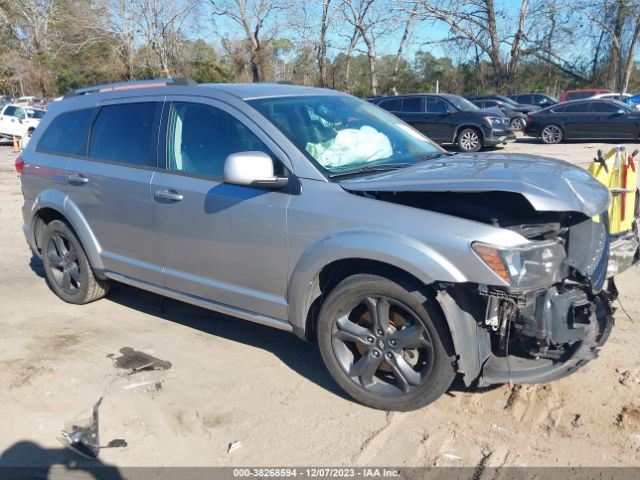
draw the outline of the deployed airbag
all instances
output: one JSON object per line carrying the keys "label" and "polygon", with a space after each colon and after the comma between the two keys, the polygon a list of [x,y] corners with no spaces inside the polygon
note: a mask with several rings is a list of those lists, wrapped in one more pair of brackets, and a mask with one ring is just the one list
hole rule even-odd
{"label": "deployed airbag", "polygon": [[307,143],[306,150],[310,155],[324,167],[339,167],[345,165],[363,163],[391,157],[393,152],[389,138],[372,127],[364,126],[358,129],[345,129],[338,132],[335,138],[321,143]]}

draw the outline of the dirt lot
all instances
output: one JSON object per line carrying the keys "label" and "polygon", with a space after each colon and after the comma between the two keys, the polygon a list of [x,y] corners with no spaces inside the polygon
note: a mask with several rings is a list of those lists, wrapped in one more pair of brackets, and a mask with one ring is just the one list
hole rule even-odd
{"label": "dirt lot", "polygon": [[[633,322],[619,309],[613,334],[598,359],[571,377],[543,386],[502,387],[482,393],[470,393],[456,387],[430,407],[408,413],[389,413],[365,408],[344,397],[325,371],[316,349],[288,334],[210,312],[117,284],[107,298],[84,307],[65,304],[46,287],[41,263],[31,255],[22,235],[20,182],[12,166],[15,156],[7,145],[0,148],[0,269],[0,453],[0,464],[44,462],[62,452],[56,437],[66,422],[87,411],[106,390],[101,410],[101,445],[116,439],[126,439],[127,447],[102,449],[100,460],[115,466],[345,465],[360,466],[476,466],[640,466],[640,276],[638,270],[628,271],[619,278],[622,302]],[[563,158],[586,167],[598,148],[608,149],[615,145],[578,143],[546,146],[528,139],[505,147],[502,152],[524,152]],[[172,363],[168,370],[127,375],[125,370],[116,368],[115,361],[123,347],[131,347]],[[231,453],[228,448],[232,442],[241,442]]]}

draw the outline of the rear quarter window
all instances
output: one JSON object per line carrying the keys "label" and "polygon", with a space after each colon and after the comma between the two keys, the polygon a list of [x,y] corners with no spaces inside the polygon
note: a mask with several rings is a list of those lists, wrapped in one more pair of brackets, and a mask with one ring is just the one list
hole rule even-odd
{"label": "rear quarter window", "polygon": [[139,103],[121,104],[105,106],[101,108],[91,129],[89,151],[89,157],[93,159],[142,166],[156,166],[156,140],[158,136],[158,121],[161,103],[157,102],[143,102]]}
{"label": "rear quarter window", "polygon": [[93,108],[79,110],[66,112],[60,114],[51,122],[39,141],[37,148],[38,151],[69,155],[86,155],[86,143],[87,135],[91,119],[94,113]]}

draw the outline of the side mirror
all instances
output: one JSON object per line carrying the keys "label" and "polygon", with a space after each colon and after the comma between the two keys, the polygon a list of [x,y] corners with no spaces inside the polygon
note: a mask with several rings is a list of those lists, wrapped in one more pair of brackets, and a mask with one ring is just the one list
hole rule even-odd
{"label": "side mirror", "polygon": [[270,188],[280,188],[288,185],[288,177],[283,177],[275,176],[274,171],[272,158],[264,152],[256,151],[248,151],[231,154],[225,159],[223,171],[223,179],[225,183],[248,186],[252,186]]}
{"label": "side mirror", "polygon": [[455,108],[449,107],[446,112],[447,115],[453,115],[458,111]]}
{"label": "side mirror", "polygon": [[618,115],[623,115],[627,113],[627,111],[623,109],[620,109],[616,110],[615,114]]}

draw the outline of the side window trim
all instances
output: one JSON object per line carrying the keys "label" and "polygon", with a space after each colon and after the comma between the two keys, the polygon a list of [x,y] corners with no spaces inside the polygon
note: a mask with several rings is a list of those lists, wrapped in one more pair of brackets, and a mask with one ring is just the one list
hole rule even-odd
{"label": "side window trim", "polygon": [[198,177],[199,178],[211,179],[214,177],[184,172],[172,171],[168,169],[169,123],[169,117],[173,103],[193,103],[210,106],[218,109],[230,115],[242,124],[262,142],[272,154],[274,161],[279,162],[285,168],[286,175],[290,175],[294,173],[291,161],[285,153],[271,137],[263,130],[248,116],[243,112],[231,105],[218,99],[189,95],[181,95],[176,94],[165,97],[165,108],[163,109],[160,135],[159,148],[162,147],[162,152],[159,151],[158,162],[158,168],[175,174]]}

